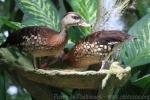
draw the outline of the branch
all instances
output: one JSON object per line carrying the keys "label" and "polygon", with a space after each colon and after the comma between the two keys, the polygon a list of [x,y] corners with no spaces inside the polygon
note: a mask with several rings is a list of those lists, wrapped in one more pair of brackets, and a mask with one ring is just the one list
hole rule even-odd
{"label": "branch", "polygon": [[[110,78],[114,77],[115,78],[114,82],[117,83],[116,86],[120,86],[120,82],[125,78],[126,80],[126,76],[128,76],[130,72],[130,67],[128,67],[125,69],[124,69],[117,65],[119,63],[114,62],[111,67],[113,69],[109,70],[101,70],[100,72],[94,71],[86,71],[82,72],[71,70],[45,70],[41,69],[35,70],[26,70],[19,68],[16,67],[15,69],[19,74],[20,75],[25,77],[30,80],[40,83],[56,87],[63,88],[70,88],[87,89],[98,89],[102,84],[102,82],[106,75],[111,74]],[[106,83],[107,85],[107,82],[103,82]],[[96,81],[99,80],[99,82]]]}
{"label": "branch", "polygon": [[[23,78],[32,82],[34,82],[33,84],[37,83],[38,84],[36,85],[41,84],[41,86],[38,86],[42,88],[43,85],[50,86],[58,87],[59,88],[86,89],[92,89],[99,90],[99,94],[100,93],[98,97],[103,98],[109,95],[112,95],[112,90],[117,87],[121,87],[124,83],[125,84],[130,74],[131,69],[130,67],[126,67],[125,70],[122,65],[121,65],[117,62],[112,63],[111,67],[110,65],[110,70],[106,70],[106,69],[99,71],[83,71],[83,72],[72,70],[60,70],[62,69],[56,70],[44,70],[42,69],[34,70],[31,65],[29,60],[17,52],[18,57],[15,57],[10,51],[6,49],[7,50],[2,50],[0,51],[1,57],[1,63],[5,63],[5,64],[10,67],[8,69],[11,71],[15,71],[17,74],[17,76],[21,77],[20,81],[26,89],[31,93],[33,92],[30,86],[31,86],[29,81],[26,81],[27,82],[26,84],[23,84],[25,81],[21,79]],[[28,65],[30,66],[25,66]]]}

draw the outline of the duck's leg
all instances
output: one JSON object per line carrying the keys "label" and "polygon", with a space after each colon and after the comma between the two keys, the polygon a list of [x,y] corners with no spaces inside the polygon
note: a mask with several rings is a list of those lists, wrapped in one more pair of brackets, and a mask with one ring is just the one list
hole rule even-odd
{"label": "duck's leg", "polygon": [[[106,63],[109,59],[111,55],[115,52],[119,54],[119,51],[116,50],[120,50],[119,47],[121,44],[118,45],[116,45],[113,49],[104,59],[103,61],[102,59],[102,64],[100,70],[103,69],[104,69]],[[118,57],[118,55],[115,56]]]}
{"label": "duck's leg", "polygon": [[45,57],[44,62],[43,61],[41,65],[40,63],[40,68],[47,69],[49,64],[50,65],[51,65],[57,62],[58,61],[62,61],[64,54],[64,52],[61,52],[63,53],[57,56],[49,56]]}
{"label": "duck's leg", "polygon": [[40,68],[45,69],[49,68],[48,67],[48,65],[54,64],[57,60],[57,57],[50,57],[46,56],[48,57],[44,57],[44,63],[43,61],[40,65]]}
{"label": "duck's leg", "polygon": [[120,48],[118,48],[117,50],[116,48],[114,59],[114,61],[117,61],[119,59],[120,55]]}
{"label": "duck's leg", "polygon": [[33,65],[34,69],[38,69],[37,62],[37,60],[35,56],[33,56]]}

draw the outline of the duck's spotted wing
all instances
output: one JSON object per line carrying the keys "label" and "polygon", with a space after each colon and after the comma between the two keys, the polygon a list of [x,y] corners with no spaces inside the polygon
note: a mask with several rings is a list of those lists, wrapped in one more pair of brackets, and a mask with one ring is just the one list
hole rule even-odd
{"label": "duck's spotted wing", "polygon": [[52,47],[51,46],[53,45],[49,43],[48,40],[49,39],[55,38],[53,37],[59,33],[57,32],[56,32],[53,30],[47,27],[43,26],[28,26],[30,27],[26,27],[16,31],[11,34],[10,35],[7,39],[5,43],[1,45],[5,47],[6,46],[16,46],[23,49],[35,49],[42,48],[46,46]]}
{"label": "duck's spotted wing", "polygon": [[[88,63],[94,64],[94,63],[98,62],[105,57],[111,52],[112,52],[112,51],[114,47],[115,46],[119,44],[125,40],[128,39],[129,35],[120,31],[101,31],[94,33],[80,40],[71,50],[64,58],[66,60],[73,65],[76,63],[79,63],[83,65],[88,65]],[[86,59],[86,64],[85,62]]]}
{"label": "duck's spotted wing", "polygon": [[78,42],[80,43],[77,43],[72,51],[72,52],[77,53],[81,55],[108,55],[106,54],[112,50],[114,46],[119,44],[128,38],[128,34],[124,33],[120,31],[100,31],[95,33],[94,33],[84,38],[80,41]]}

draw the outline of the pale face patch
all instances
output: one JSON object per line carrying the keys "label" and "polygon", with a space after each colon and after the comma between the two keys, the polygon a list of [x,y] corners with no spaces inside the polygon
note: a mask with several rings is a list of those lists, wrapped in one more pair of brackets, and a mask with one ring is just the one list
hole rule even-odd
{"label": "pale face patch", "polygon": [[79,23],[81,19],[79,18],[80,19],[75,18],[79,16],[78,15],[73,13],[68,13],[62,20],[63,24],[66,25],[77,26],[77,23]]}

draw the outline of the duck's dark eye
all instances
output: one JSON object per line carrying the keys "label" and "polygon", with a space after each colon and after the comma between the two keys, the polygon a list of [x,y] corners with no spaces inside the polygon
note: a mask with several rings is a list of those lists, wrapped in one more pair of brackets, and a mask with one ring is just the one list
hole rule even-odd
{"label": "duck's dark eye", "polygon": [[72,16],[72,18],[78,20],[76,19],[80,19],[80,16]]}

